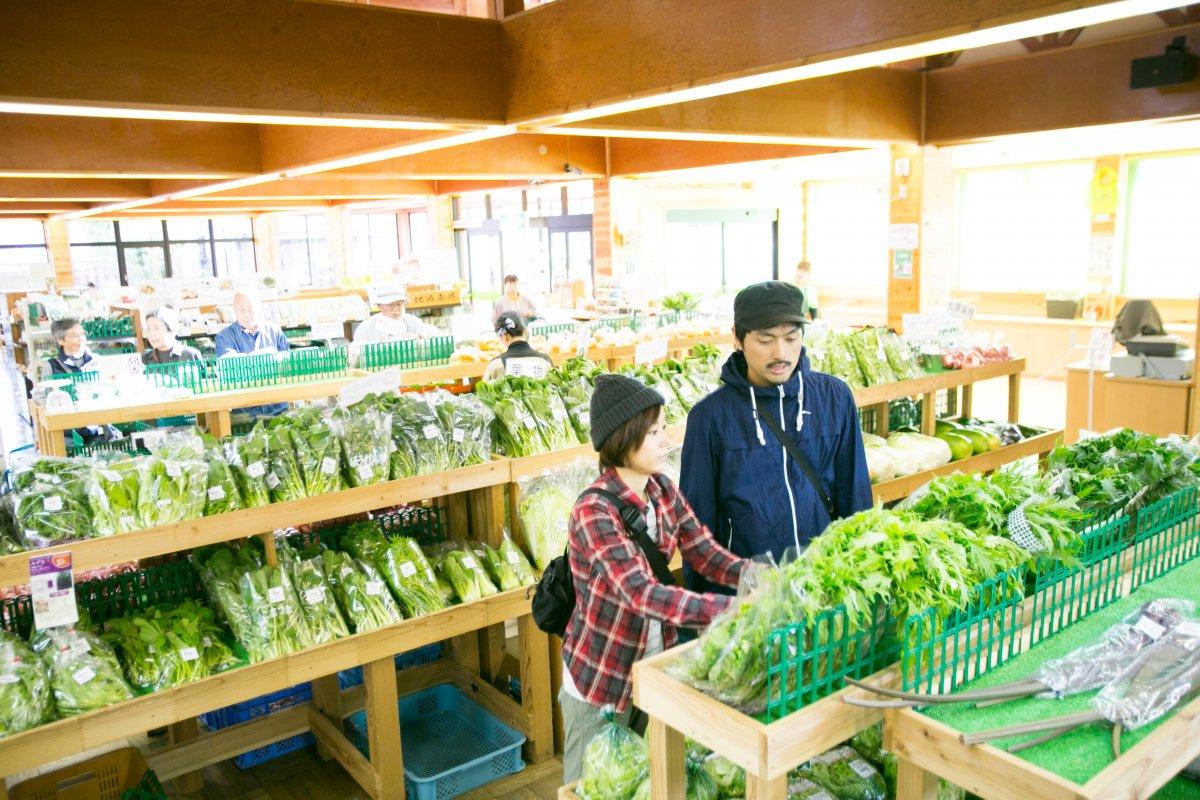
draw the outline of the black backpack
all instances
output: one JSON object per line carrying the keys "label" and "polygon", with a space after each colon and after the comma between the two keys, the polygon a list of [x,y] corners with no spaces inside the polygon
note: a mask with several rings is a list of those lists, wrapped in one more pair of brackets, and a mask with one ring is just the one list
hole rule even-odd
{"label": "black backpack", "polygon": [[[576,596],[566,550],[563,555],[555,558],[547,567],[535,588],[532,603],[532,614],[539,629],[547,633],[562,637],[576,606]],[[579,498],[592,494],[608,499],[617,509],[631,538],[637,543],[649,562],[656,578],[665,585],[673,585],[675,581],[665,558],[648,535],[645,519],[638,509],[607,490],[589,487]]]}

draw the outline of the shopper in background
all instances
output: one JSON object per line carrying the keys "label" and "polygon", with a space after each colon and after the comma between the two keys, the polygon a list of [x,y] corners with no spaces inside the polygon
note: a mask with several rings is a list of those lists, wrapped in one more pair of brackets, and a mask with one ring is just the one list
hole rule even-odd
{"label": "shopper in background", "polygon": [[256,300],[243,292],[239,292],[234,295],[233,302],[235,321],[217,333],[215,338],[216,354],[218,358],[226,355],[248,354],[286,351],[290,349],[290,344],[278,326],[265,322],[262,318],[262,311]]}
{"label": "shopper in background", "polygon": [[406,290],[403,286],[386,286],[376,292],[375,301],[379,308],[379,313],[372,315],[357,326],[354,333],[353,342],[359,344],[418,338],[437,335],[439,330],[412,314],[406,313],[406,305],[408,301]]}
{"label": "shopper in background", "polygon": [[495,321],[495,331],[501,342],[506,348],[505,352],[490,362],[483,376],[485,380],[495,380],[508,375],[528,377],[541,380],[553,366],[551,358],[544,353],[534,350],[526,340],[527,330],[525,322],[518,312],[504,312]]}
{"label": "shopper in background", "polygon": [[57,353],[49,361],[52,374],[79,373],[94,360],[94,356],[88,348],[86,335],[79,320],[70,317],[56,320],[51,325],[51,336],[58,347]]}
{"label": "shopper in background", "polygon": [[[585,746],[604,725],[603,706],[615,706],[619,721],[637,728],[631,703],[631,671],[635,661],[676,643],[676,626],[705,627],[733,601],[726,596],[700,594],[658,581],[647,554],[655,547],[661,555],[661,571],[679,547],[686,563],[715,584],[735,587],[746,564],[719,545],[663,471],[672,445],[665,428],[662,396],[630,376],[606,373],[597,377],[591,405],[591,440],[600,457],[601,475],[575,504],[568,529],[568,559],[577,602],[564,636],[562,689],[559,694],[565,732],[564,781],[579,780]],[[617,500],[594,494],[595,489],[611,493]]]}
{"label": "shopper in background", "polygon": [[811,264],[807,261],[802,260],[796,266],[793,283],[802,291],[804,300],[803,314],[807,320],[817,320],[819,302],[815,286],[811,285]]}
{"label": "shopper in background", "polygon": [[538,316],[537,312],[532,302],[520,292],[519,278],[513,273],[504,277],[504,294],[493,304],[492,321],[494,326],[500,315],[506,312],[518,312],[527,323]]}
{"label": "shopper in background", "polygon": [[[802,291],[789,284],[774,281],[751,285],[737,294],[734,305],[735,350],[723,365],[722,386],[693,407],[688,417],[681,464],[681,488],[700,521],[716,533],[717,540],[742,558],[768,554],[779,560],[788,548],[802,548],[834,519],[871,507],[873,500],[856,406],[850,388],[836,377],[813,371],[803,345],[805,320]],[[812,468],[818,487],[770,427],[773,420],[780,435],[789,439]],[[704,576],[688,570],[687,586],[698,591],[717,589]]]}
{"label": "shopper in background", "polygon": [[144,333],[151,346],[142,353],[142,362],[147,365],[199,360],[201,355],[198,349],[181,344],[176,337],[179,327],[179,317],[173,308],[165,306],[147,315],[144,326]]}

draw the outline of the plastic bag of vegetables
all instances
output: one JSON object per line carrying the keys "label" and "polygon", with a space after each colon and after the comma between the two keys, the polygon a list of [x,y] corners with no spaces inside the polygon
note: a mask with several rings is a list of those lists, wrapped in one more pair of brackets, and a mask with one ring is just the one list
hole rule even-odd
{"label": "plastic bag of vegetables", "polygon": [[390,542],[373,560],[408,617],[415,617],[441,610],[446,607],[438,588],[432,566],[413,539],[398,537]]}
{"label": "plastic bag of vegetables", "polygon": [[6,631],[0,629],[0,738],[27,730],[54,719],[56,715],[53,701],[50,675],[45,664],[25,641]]}
{"label": "plastic bag of vegetables", "polygon": [[608,723],[586,746],[582,762],[582,776],[577,788],[581,800],[630,800],[649,775],[649,757],[645,741],[627,728],[614,722],[615,710],[608,706],[603,712]]}
{"label": "plastic bag of vegetables", "polygon": [[699,765],[690,764],[685,767],[686,775],[686,800],[717,800],[720,796],[716,782],[706,769]]}
{"label": "plastic bag of vegetables", "polygon": [[455,594],[461,602],[472,602],[498,593],[497,589],[488,576],[481,560],[465,548],[446,549],[437,561],[438,571],[445,576],[455,590]]}
{"label": "plastic bag of vegetables", "polygon": [[88,467],[83,463],[65,459],[43,457],[13,467],[14,493],[10,496],[13,518],[25,545],[30,548],[46,547],[62,542],[79,540],[93,535],[90,509],[86,493],[85,477]]}
{"label": "plastic bag of vegetables", "polygon": [[428,393],[427,399],[437,413],[447,445],[447,466],[451,469],[485,462],[491,458],[491,429],[495,414],[473,394],[458,396],[443,390]]}
{"label": "plastic bag of vegetables", "polygon": [[265,481],[270,493],[270,502],[285,502],[307,497],[304,473],[297,456],[290,433],[291,422],[285,415],[271,420],[266,429],[268,465]]}
{"label": "plastic bag of vegetables", "polygon": [[371,630],[401,621],[403,616],[382,577],[375,568],[365,561],[353,559],[345,553],[326,550],[321,553],[322,565],[344,617],[356,632]]}
{"label": "plastic bag of vegetables", "polygon": [[545,452],[551,448],[539,427],[539,420],[524,401],[524,391],[522,382],[530,379],[508,376],[495,381],[480,381],[476,386],[475,393],[494,413],[493,432],[493,445],[498,453],[512,457],[520,457]]}
{"label": "plastic bag of vegetables", "polygon": [[317,407],[305,407],[293,412],[289,433],[304,482],[304,496],[311,497],[330,492],[340,491],[343,487],[341,465],[341,446],[327,414]]}
{"label": "plastic bag of vegetables", "polygon": [[342,465],[347,486],[358,487],[386,481],[389,477],[391,454],[394,444],[391,437],[392,416],[375,407],[358,408],[352,411],[343,407],[339,407],[330,412],[329,424],[340,443]]}
{"label": "plastic bag of vegetables", "polygon": [[133,693],[122,674],[120,665],[109,644],[100,637],[69,626],[41,630],[32,635],[31,646],[49,668],[52,689],[59,716],[64,718],[94,710],[131,698]]}
{"label": "plastic bag of vegetables", "polygon": [[207,466],[206,499],[204,515],[209,516],[239,510],[245,508],[240,491],[232,469],[220,451],[211,451],[206,455],[205,462]]}
{"label": "plastic bag of vegetables", "polygon": [[443,471],[452,468],[449,444],[442,422],[433,406],[419,393],[402,393],[385,399],[392,414],[392,434],[396,449],[392,455],[391,478],[395,479]]}
{"label": "plastic bag of vegetables", "polygon": [[505,591],[533,584],[536,580],[536,576],[531,565],[523,553],[505,532],[500,544],[497,548],[484,545],[476,549],[476,553],[482,557],[492,580],[501,591]]}
{"label": "plastic bag of vegetables", "polygon": [[239,587],[249,613],[250,620],[257,632],[259,640],[265,644],[264,654],[267,659],[290,654],[309,646],[313,642],[292,583],[286,571],[278,566],[266,565],[260,568],[249,570],[239,578]]}
{"label": "plastic bag of vegetables", "polygon": [[831,795],[821,786],[804,777],[797,777],[789,781],[787,788],[787,800],[839,800],[841,799]]}
{"label": "plastic bag of vegetables", "polygon": [[802,776],[821,786],[840,800],[885,800],[887,796],[884,780],[877,770],[850,747],[841,746],[813,758],[801,772]]}
{"label": "plastic bag of vegetables", "polygon": [[271,502],[271,491],[267,481],[267,475],[270,464],[268,453],[268,434],[262,422],[255,424],[251,431],[243,436],[226,438],[222,443],[223,454],[231,469],[245,507],[252,508],[263,506]]}
{"label": "plastic bag of vegetables", "polygon": [[167,455],[151,455],[141,461],[139,469],[139,510],[142,527],[147,528],[198,518],[203,515],[206,498],[208,468],[203,460],[173,458],[169,452]]}
{"label": "plastic bag of vegetables", "polygon": [[88,473],[86,488],[95,536],[105,536],[129,532],[142,528],[138,502],[141,458],[130,458],[110,462],[96,467]]}
{"label": "plastic bag of vegetables", "polygon": [[577,498],[595,476],[595,462],[581,459],[574,464],[547,472],[540,476],[522,478],[518,481],[521,497],[518,509],[533,562],[540,571],[544,571],[551,561],[565,551],[570,517]]}
{"label": "plastic bag of vegetables", "polygon": [[329,588],[321,557],[315,557],[307,560],[294,560],[289,566],[297,596],[311,635],[313,644],[321,644],[349,635],[349,630],[339,610],[333,593]]}
{"label": "plastic bag of vegetables", "polygon": [[251,616],[250,610],[240,588],[241,575],[248,570],[262,565],[255,548],[243,546],[235,553],[230,547],[222,546],[206,552],[202,551],[193,554],[204,589],[211,605],[221,615],[236,639],[246,651],[250,661],[256,663],[271,657],[268,653],[269,643],[259,630]]}
{"label": "plastic bag of vegetables", "polygon": [[739,798],[744,796],[746,791],[746,778],[744,769],[722,756],[713,753],[703,763],[703,767],[715,784],[720,798]]}

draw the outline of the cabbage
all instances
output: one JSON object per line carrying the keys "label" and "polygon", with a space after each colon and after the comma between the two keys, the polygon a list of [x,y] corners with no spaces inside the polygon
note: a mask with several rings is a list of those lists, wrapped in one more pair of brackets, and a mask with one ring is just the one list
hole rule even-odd
{"label": "cabbage", "polygon": [[894,449],[905,450],[913,454],[917,458],[916,468],[913,472],[932,469],[950,462],[952,455],[949,445],[943,440],[917,433],[898,432],[892,434],[887,441],[889,447]]}
{"label": "cabbage", "polygon": [[869,476],[872,483],[876,483],[889,480],[900,474],[888,448],[884,446],[869,446],[865,450]]}

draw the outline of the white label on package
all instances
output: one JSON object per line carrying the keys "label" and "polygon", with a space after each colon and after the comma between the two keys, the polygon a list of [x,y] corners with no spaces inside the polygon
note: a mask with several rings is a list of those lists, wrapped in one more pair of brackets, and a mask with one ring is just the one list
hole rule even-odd
{"label": "white label on package", "polygon": [[433,439],[438,437],[439,433],[439,428],[435,425],[431,423],[423,427],[423,434],[426,439]]}
{"label": "white label on package", "polygon": [[51,495],[43,498],[43,507],[45,511],[52,512],[62,511],[63,505],[62,497],[58,495]]}
{"label": "white label on package", "polygon": [[337,462],[334,458],[326,457],[322,459],[321,466],[321,471],[326,474],[331,475],[337,473]]}
{"label": "white label on package", "polygon": [[400,565],[399,569],[402,577],[407,578],[416,574],[417,568],[410,560]]}
{"label": "white label on package", "polygon": [[102,477],[111,482],[118,482],[122,479],[120,473],[110,470],[99,470]]}
{"label": "white label on package", "polygon": [[266,470],[265,465],[260,461],[249,464],[246,470],[249,476],[255,478],[260,478],[265,474]]}
{"label": "white label on package", "polygon": [[1178,635],[1188,637],[1200,637],[1200,623],[1188,621],[1185,621],[1178,624],[1175,629]]}
{"label": "white label on package", "polygon": [[92,680],[97,674],[91,666],[85,666],[71,674],[77,684],[82,685]]}
{"label": "white label on package", "polygon": [[366,594],[370,596],[377,596],[381,594],[382,588],[382,583],[378,581],[368,581],[365,586]]}
{"label": "white label on package", "polygon": [[43,556],[33,556],[29,560],[31,595],[34,617],[34,625],[37,630],[72,624],[78,621],[78,617],[70,551]]}
{"label": "white label on package", "polygon": [[520,563],[520,556],[517,552],[513,551],[508,551],[506,559],[511,565],[516,565]]}
{"label": "white label on package", "polygon": [[562,519],[557,522],[556,527],[558,531],[563,532],[568,530],[568,519]]}
{"label": "white label on package", "polygon": [[464,568],[471,569],[477,569],[477,563],[473,557],[469,556],[465,556],[462,560],[462,564]]}
{"label": "white label on package", "polygon": [[0,685],[4,685],[16,683],[20,680],[19,676],[12,674],[2,674],[0,677]]}
{"label": "white label on package", "polygon": [[579,416],[580,422],[585,426],[590,426],[590,412],[582,412]]}
{"label": "white label on package", "polygon": [[663,338],[660,338],[640,343],[635,346],[635,364],[649,364],[659,359],[666,358],[668,341]]}
{"label": "white label on package", "polygon": [[77,657],[91,652],[91,647],[88,641],[83,638],[79,638],[72,641],[70,645],[70,651],[73,656]]}
{"label": "white label on package", "polygon": [[1164,626],[1149,617],[1143,616],[1134,627],[1139,632],[1144,634],[1152,640],[1156,640],[1162,636],[1166,629]]}
{"label": "white label on package", "polygon": [[466,437],[466,433],[464,430],[455,428],[452,433],[452,438],[454,442],[459,443],[463,443]]}
{"label": "white label on package", "polygon": [[172,501],[168,498],[163,498],[156,501],[156,506],[160,509],[164,509],[170,506]]}
{"label": "white label on package", "polygon": [[179,464],[175,462],[167,461],[169,462],[165,462],[165,468],[168,476],[174,478],[178,478],[182,476],[182,470]]}
{"label": "white label on package", "polygon": [[273,489],[277,488],[280,484],[280,480],[276,474],[272,473],[267,476],[266,482],[269,488]]}
{"label": "white label on package", "polygon": [[372,467],[368,464],[359,464],[355,469],[361,480],[369,480],[372,475]]}
{"label": "white label on package", "polygon": [[219,501],[225,499],[226,494],[223,487],[219,486],[213,486],[208,489],[207,494],[209,501]]}
{"label": "white label on package", "polygon": [[849,764],[852,770],[865,779],[871,779],[875,774],[875,770],[868,764],[864,761],[859,759],[854,759]]}
{"label": "white label on package", "polygon": [[199,659],[199,651],[194,647],[185,647],[179,651],[181,659],[186,662],[194,661]]}
{"label": "white label on package", "polygon": [[324,587],[319,586],[304,590],[304,596],[305,602],[311,605],[324,602],[325,598],[325,591]]}
{"label": "white label on package", "polygon": [[282,603],[285,598],[285,593],[283,587],[269,587],[267,595],[270,602],[274,604]]}
{"label": "white label on package", "polygon": [[532,416],[525,416],[523,419],[523,423],[526,427],[530,429],[535,429],[536,425],[535,421]]}
{"label": "white label on package", "polygon": [[203,647],[207,648],[212,647],[212,640],[208,636],[204,636],[202,640]]}

